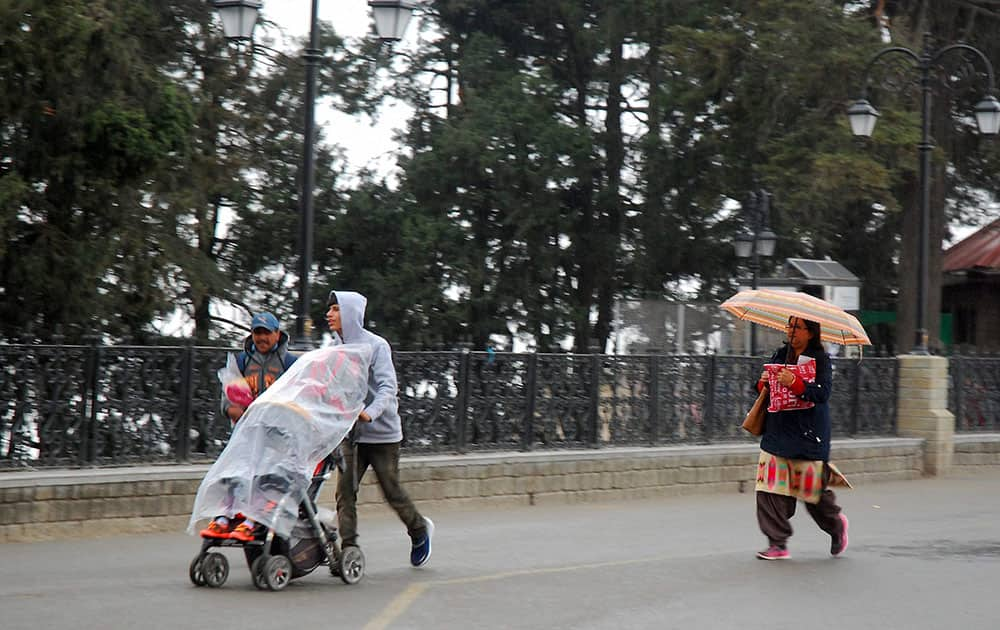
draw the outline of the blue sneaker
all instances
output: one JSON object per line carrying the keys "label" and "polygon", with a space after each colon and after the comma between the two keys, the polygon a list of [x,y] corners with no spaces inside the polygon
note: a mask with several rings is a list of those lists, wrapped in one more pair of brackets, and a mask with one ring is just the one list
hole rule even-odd
{"label": "blue sneaker", "polygon": [[412,566],[417,567],[421,567],[429,560],[432,550],[432,539],[434,531],[434,525],[431,519],[424,517],[426,529],[425,535],[418,539],[412,541],[410,561]]}

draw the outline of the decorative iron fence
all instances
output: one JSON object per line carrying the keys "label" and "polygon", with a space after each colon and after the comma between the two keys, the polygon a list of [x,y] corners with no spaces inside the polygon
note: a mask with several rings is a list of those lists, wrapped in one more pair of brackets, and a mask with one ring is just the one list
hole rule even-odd
{"label": "decorative iron fence", "polygon": [[[760,372],[761,359],[710,355],[602,355],[459,352],[397,352],[395,356],[407,452],[460,453],[471,451],[594,448],[606,446],[687,444],[754,440],[738,427],[755,396],[751,384]],[[231,424],[219,411],[220,388],[215,371],[225,363],[226,348],[186,347],[0,345],[0,469],[27,467],[90,466],[212,461],[227,441]],[[835,437],[895,434],[897,362],[894,358],[868,358],[863,361],[836,359],[831,410]],[[999,387],[996,378],[988,384],[994,397]]]}
{"label": "decorative iron fence", "polygon": [[990,357],[951,356],[949,360],[950,381],[949,396],[949,408],[955,416],[956,432],[1000,432],[1000,357]]}

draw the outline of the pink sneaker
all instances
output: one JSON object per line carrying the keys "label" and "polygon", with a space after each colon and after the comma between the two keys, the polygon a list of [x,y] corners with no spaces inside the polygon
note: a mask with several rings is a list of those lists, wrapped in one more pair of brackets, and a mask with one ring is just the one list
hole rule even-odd
{"label": "pink sneaker", "polygon": [[756,553],[757,557],[764,560],[784,560],[790,558],[789,550],[773,545],[766,550]]}
{"label": "pink sneaker", "polygon": [[842,530],[839,536],[833,536],[832,539],[830,554],[834,556],[838,556],[847,550],[849,541],[848,536],[849,521],[845,514],[842,511],[838,516],[842,524]]}

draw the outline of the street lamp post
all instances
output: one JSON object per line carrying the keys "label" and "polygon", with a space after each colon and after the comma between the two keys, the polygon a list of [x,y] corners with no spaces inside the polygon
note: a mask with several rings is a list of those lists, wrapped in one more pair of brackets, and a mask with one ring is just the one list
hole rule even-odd
{"label": "street lamp post", "polygon": [[932,96],[931,81],[931,71],[945,55],[954,52],[967,52],[983,62],[988,76],[988,93],[974,108],[978,128],[983,135],[995,135],[1000,127],[1000,102],[993,96],[994,76],[992,64],[982,52],[968,44],[960,43],[948,45],[938,50],[932,48],[930,32],[923,35],[923,47],[920,54],[904,47],[893,46],[881,50],[872,57],[865,69],[861,98],[849,106],[847,111],[853,134],[857,136],[870,136],[880,114],[867,99],[869,72],[876,62],[891,54],[902,54],[913,62],[912,67],[919,72],[922,96],[921,113],[922,136],[918,146],[920,158],[920,211],[918,257],[917,310],[915,341],[911,354],[928,355],[927,311],[928,307],[930,197],[930,157],[934,145],[930,137],[930,113]]}
{"label": "street lamp post", "polygon": [[[316,83],[317,68],[322,56],[318,40],[318,0],[311,0],[311,17],[308,47],[303,52],[306,70],[304,136],[300,200],[300,225],[299,290],[294,329],[294,339],[300,343],[307,343],[311,335],[308,315],[310,300],[310,273],[312,265],[313,231],[314,221],[313,198],[315,174],[314,150]],[[220,14],[226,39],[234,40],[251,40],[262,4],[261,0],[213,0],[213,4]],[[413,0],[369,0],[368,4],[372,9],[378,37],[384,41],[397,41],[402,38],[417,3]]]}
{"label": "street lamp post", "polygon": [[[751,270],[751,288],[757,290],[758,274],[760,266],[759,257],[771,257],[774,252],[777,240],[775,233],[770,229],[769,220],[770,216],[770,193],[763,189],[750,192],[747,204],[743,208],[743,228],[734,240],[734,247],[737,258],[749,259],[748,265]],[[756,356],[756,330],[755,325],[751,323],[750,352],[751,356]]]}

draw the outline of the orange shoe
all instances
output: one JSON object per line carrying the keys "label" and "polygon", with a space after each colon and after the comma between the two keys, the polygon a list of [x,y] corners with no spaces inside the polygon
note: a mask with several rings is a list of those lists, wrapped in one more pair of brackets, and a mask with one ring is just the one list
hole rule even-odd
{"label": "orange shoe", "polygon": [[201,530],[200,535],[205,538],[228,538],[231,532],[228,524],[224,524],[218,520],[213,520],[205,529]]}
{"label": "orange shoe", "polygon": [[253,531],[254,527],[246,522],[242,522],[232,532],[228,534],[228,538],[246,542],[252,541],[254,538]]}

